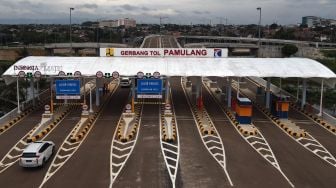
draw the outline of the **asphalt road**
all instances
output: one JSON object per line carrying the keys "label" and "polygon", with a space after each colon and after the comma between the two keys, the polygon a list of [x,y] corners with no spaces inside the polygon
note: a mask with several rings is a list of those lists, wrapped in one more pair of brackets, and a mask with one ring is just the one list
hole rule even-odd
{"label": "asphalt road", "polygon": [[229,173],[235,186],[240,187],[290,187],[290,186],[280,172],[258,154],[239,134],[231,124],[228,119],[217,104],[206,90],[207,89],[203,88],[203,96],[204,104],[218,131],[223,141],[226,153],[228,170]]}
{"label": "asphalt road", "polygon": [[[41,183],[49,167],[51,162],[54,155],[53,155],[45,166],[36,168],[23,168],[19,166],[18,162],[12,166],[2,173],[0,175],[0,185],[4,185],[7,187],[13,187],[17,188],[22,187],[22,188],[33,187],[38,187]],[[56,150],[61,145],[63,141],[73,128],[79,120],[80,116],[81,110],[77,109],[71,112],[45,139],[45,140],[54,142],[56,146]]]}
{"label": "asphalt road", "polygon": [[[166,168],[164,160],[161,152],[160,145],[160,138],[159,133],[160,129],[159,124],[159,118],[160,106],[156,104],[144,104],[143,109],[140,125],[140,130],[138,140],[132,153],[126,164],[123,169],[114,183],[113,187],[141,187],[145,188],[150,187],[170,187],[171,185],[168,172]],[[148,42],[145,43],[144,48],[157,48],[161,46],[161,41],[160,37],[153,37],[148,39]]]}
{"label": "asphalt road", "polygon": [[[329,131],[326,130],[321,126],[316,123],[312,120],[306,117],[306,116],[290,107],[289,114],[289,119],[296,123],[297,123],[297,125],[304,129],[308,132],[322,144],[328,150],[335,156],[336,156],[336,137],[332,135]],[[244,87],[249,88],[250,90],[255,92],[257,89],[256,85],[253,84],[247,80],[247,85],[243,86]]]}
{"label": "asphalt road", "polygon": [[1,135],[0,136],[0,161],[14,145],[35,126],[40,122],[42,113],[45,112],[42,110],[38,110],[33,112],[26,117],[18,123],[5,132]]}
{"label": "asphalt road", "polygon": [[180,77],[172,77],[171,80],[172,94],[176,118],[179,131],[180,139],[180,162],[178,178],[177,187],[207,187],[211,188],[216,187],[229,187],[225,173],[221,167],[212,157],[203,144],[199,134],[189,106],[186,97],[183,92],[182,86],[180,84]]}
{"label": "asphalt road", "polygon": [[108,187],[110,182],[110,150],[113,134],[123,109],[127,102],[128,96],[130,90],[126,88],[118,88],[112,97],[103,110],[101,115],[97,120],[89,134],[75,154],[69,160],[45,185],[44,187],[53,188],[66,187],[81,188],[88,187],[86,188],[99,187]]}
{"label": "asphalt road", "polygon": [[273,124],[269,123],[266,118],[261,112],[254,108],[253,111],[253,119],[257,119],[262,121],[254,121],[255,126],[256,126],[261,130],[265,137],[268,141],[274,152],[283,171],[296,187],[333,187],[336,183],[336,168],[330,165],[316,156],[312,153],[296,142],[292,139],[286,134]]}

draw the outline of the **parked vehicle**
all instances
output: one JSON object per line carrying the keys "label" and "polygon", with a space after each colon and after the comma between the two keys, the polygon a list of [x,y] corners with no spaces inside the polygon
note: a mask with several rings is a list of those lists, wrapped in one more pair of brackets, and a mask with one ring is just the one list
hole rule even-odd
{"label": "parked vehicle", "polygon": [[24,150],[19,162],[21,167],[34,167],[43,166],[53,154],[55,149],[55,145],[53,142],[49,141],[40,141],[38,142],[34,142],[29,144]]}
{"label": "parked vehicle", "polygon": [[126,77],[125,78],[121,78],[120,82],[120,86],[123,87],[130,87],[131,85],[131,79]]}

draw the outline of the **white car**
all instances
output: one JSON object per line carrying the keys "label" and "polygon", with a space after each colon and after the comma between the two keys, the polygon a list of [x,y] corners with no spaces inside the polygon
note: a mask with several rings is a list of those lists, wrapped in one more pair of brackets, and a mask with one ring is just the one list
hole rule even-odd
{"label": "white car", "polygon": [[29,144],[24,150],[19,162],[21,167],[34,167],[43,166],[53,153],[55,149],[55,145],[53,142],[49,141],[40,141],[38,142],[34,142]]}
{"label": "white car", "polygon": [[120,82],[120,86],[123,87],[130,87],[131,85],[131,79],[129,78],[121,78]]}

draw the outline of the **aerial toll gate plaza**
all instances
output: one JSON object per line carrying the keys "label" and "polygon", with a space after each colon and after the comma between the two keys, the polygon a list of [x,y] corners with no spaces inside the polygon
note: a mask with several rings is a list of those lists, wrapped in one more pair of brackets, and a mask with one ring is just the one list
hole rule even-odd
{"label": "aerial toll gate plaza", "polygon": [[[18,107],[7,119],[0,122],[0,184],[9,187],[202,187],[334,187],[336,183],[336,128],[334,118],[323,114],[323,87],[335,88],[336,74],[315,60],[303,58],[236,58],[228,57],[228,48],[182,48],[172,36],[148,36],[144,41],[140,48],[100,48],[100,57],[29,57],[19,60],[2,75],[7,84],[16,83],[17,88],[23,87],[22,81],[29,82],[33,97],[32,102],[23,105],[18,91],[17,103]],[[31,143],[44,140],[55,142],[55,152],[43,167],[33,171],[20,168],[18,164],[24,148]],[[316,113],[306,111],[307,86],[311,81],[321,85],[321,107]],[[298,79],[300,91],[296,97],[281,88],[270,83],[274,79],[280,80],[289,79]],[[38,91],[40,80],[47,80],[50,85],[49,89]]]}

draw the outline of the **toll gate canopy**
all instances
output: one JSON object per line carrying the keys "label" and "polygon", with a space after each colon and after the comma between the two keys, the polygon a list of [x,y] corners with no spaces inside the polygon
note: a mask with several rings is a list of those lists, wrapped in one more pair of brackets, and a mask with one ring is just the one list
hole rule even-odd
{"label": "toll gate canopy", "polygon": [[5,80],[7,84],[15,80],[20,71],[34,74],[38,70],[42,75],[42,77],[57,77],[62,70],[65,73],[72,73],[79,71],[82,77],[96,77],[97,72],[110,73],[116,71],[122,76],[134,76],[140,71],[147,73],[152,73],[158,71],[161,75],[170,76],[203,76],[232,77],[247,77],[251,76],[258,77],[272,77],[289,78],[293,77],[300,78],[310,78],[317,81],[323,79],[329,86],[334,87],[336,82],[336,74],[320,63],[314,60],[305,58],[198,58],[190,57],[186,58],[176,57],[87,57],[58,57],[30,56],[22,59],[18,61],[7,70],[2,76]]}

